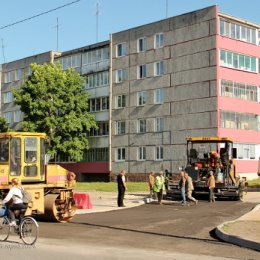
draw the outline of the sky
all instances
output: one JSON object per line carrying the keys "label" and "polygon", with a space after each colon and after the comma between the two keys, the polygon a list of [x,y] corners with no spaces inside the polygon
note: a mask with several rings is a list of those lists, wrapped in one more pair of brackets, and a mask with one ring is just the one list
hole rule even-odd
{"label": "sky", "polygon": [[[53,50],[64,51],[71,50],[99,42],[109,40],[109,34],[124,30],[160,20],[200,9],[217,4],[220,12],[244,19],[254,23],[260,24],[260,0],[148,0],[37,0],[1,0],[0,5],[0,64],[6,63],[16,60]],[[35,18],[27,19],[35,16]]]}

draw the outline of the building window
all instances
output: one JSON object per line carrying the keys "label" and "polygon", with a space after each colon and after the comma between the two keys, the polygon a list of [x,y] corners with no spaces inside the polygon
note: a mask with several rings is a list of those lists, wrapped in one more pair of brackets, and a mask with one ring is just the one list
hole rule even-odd
{"label": "building window", "polygon": [[224,50],[221,50],[220,53],[220,62],[221,66],[229,67],[245,71],[256,72],[258,71],[257,58],[255,57],[239,54]]}
{"label": "building window", "polygon": [[160,76],[164,74],[164,65],[163,61],[158,62],[154,63],[154,76]]}
{"label": "building window", "polygon": [[162,104],[164,101],[164,93],[163,89],[158,89],[154,90],[154,103],[157,104]]}
{"label": "building window", "polygon": [[138,75],[137,78],[140,79],[145,78],[147,75],[147,68],[146,67],[148,66],[144,65],[142,65],[138,67],[138,72],[137,70]]}
{"label": "building window", "polygon": [[86,65],[99,63],[104,61],[108,61],[109,59],[109,47],[102,47],[104,48],[99,48],[94,50],[88,51],[82,54],[82,64],[83,66]]}
{"label": "building window", "polygon": [[108,136],[109,134],[109,122],[107,121],[99,121],[101,122],[97,122],[97,128],[91,128],[88,134],[88,135],[93,137],[98,136]]}
{"label": "building window", "polygon": [[125,134],[125,132],[126,126],[125,121],[117,121],[116,124],[116,134],[119,134],[117,135],[121,134]]}
{"label": "building window", "polygon": [[146,160],[146,147],[139,147],[138,150],[138,160]]}
{"label": "building window", "polygon": [[162,117],[158,117],[160,118],[156,118],[155,121],[155,132],[160,132],[164,131],[164,118]]}
{"label": "building window", "polygon": [[104,111],[109,109],[109,97],[103,97],[101,98],[93,98],[88,100],[88,110],[89,112],[93,112]]}
{"label": "building window", "polygon": [[13,100],[13,93],[11,92],[4,92],[3,95],[3,100],[4,104],[11,103]]}
{"label": "building window", "polygon": [[116,160],[119,161],[125,161],[126,157],[126,152],[125,148],[121,147],[119,148],[117,148],[116,153]]}
{"label": "building window", "polygon": [[242,25],[221,19],[220,20],[220,35],[231,38],[243,41],[254,44],[258,43],[257,42],[256,40],[257,32],[255,28],[252,28]]}
{"label": "building window", "polygon": [[146,104],[147,100],[147,92],[145,91],[140,91],[142,92],[137,92],[137,105],[140,106],[144,106]]}
{"label": "building window", "polygon": [[116,83],[120,83],[125,81],[126,79],[127,81],[127,71],[124,69],[120,69],[116,71]]}
{"label": "building window", "polygon": [[110,109],[109,108],[109,97],[102,97],[101,100],[102,104],[101,109],[102,111]]}
{"label": "building window", "polygon": [[109,97],[101,97],[103,98],[89,99],[88,102],[88,111],[93,112],[104,111],[109,109]]}
{"label": "building window", "polygon": [[20,122],[21,120],[21,111],[19,110],[15,111],[14,112],[14,123]]}
{"label": "building window", "polygon": [[106,147],[102,148],[90,148],[89,151],[88,149],[84,155],[83,161],[90,162],[95,162],[102,161],[107,162],[109,160],[108,157],[108,148]]}
{"label": "building window", "polygon": [[69,68],[76,68],[81,66],[81,55],[79,54],[75,55],[69,56],[68,57],[64,57],[57,59],[57,63],[58,62],[62,65],[62,69],[65,70]]}
{"label": "building window", "polygon": [[23,77],[23,73],[22,69],[16,69],[18,70],[9,71],[11,72],[6,72],[4,75],[4,83],[7,83],[17,81],[22,79]]}
{"label": "building window", "polygon": [[155,49],[162,48],[164,45],[164,35],[163,33],[159,33],[155,35],[154,38],[154,47]]}
{"label": "building window", "polygon": [[109,66],[109,49],[106,45],[106,47],[104,47],[96,49],[82,53],[82,74],[86,74],[93,73],[93,71],[103,71],[108,70]]}
{"label": "building window", "polygon": [[260,148],[258,148],[259,145],[252,144],[248,144],[234,143],[233,147],[237,149],[237,158],[240,159],[250,159],[254,160],[256,157],[256,150]]}
{"label": "building window", "polygon": [[116,102],[115,107],[118,108],[124,108],[126,105],[126,95],[120,95],[115,97]]}
{"label": "building window", "polygon": [[6,120],[7,123],[10,124],[12,123],[12,119],[13,113],[11,112],[5,112],[3,115],[3,116]]}
{"label": "building window", "polygon": [[117,57],[121,57],[126,55],[126,43],[119,43],[121,44],[117,44],[117,53],[116,51]]}
{"label": "building window", "polygon": [[246,130],[250,130],[259,131],[260,129],[260,116],[255,114],[243,113],[239,113],[232,111],[221,111],[220,115],[220,119],[221,127],[224,128],[228,128]]}
{"label": "building window", "polygon": [[13,71],[9,71],[11,72],[6,72],[4,75],[4,83],[7,83],[15,81],[14,78],[15,80],[15,72]]}
{"label": "building window", "polygon": [[221,96],[235,98],[245,100],[253,101],[257,102],[259,100],[258,93],[258,87],[256,86],[243,83],[235,82],[228,80],[221,80]]}
{"label": "building window", "polygon": [[139,119],[138,122],[138,133],[145,133],[146,131],[146,119]]}
{"label": "building window", "polygon": [[156,152],[155,157],[155,159],[158,160],[163,160],[163,147],[161,146],[157,146],[156,149],[155,154]]}
{"label": "building window", "polygon": [[85,87],[86,89],[90,88],[99,87],[108,86],[109,84],[109,76],[108,71],[104,71],[102,72],[95,73],[93,74],[89,74],[86,79]]}
{"label": "building window", "polygon": [[147,40],[144,36],[144,38],[139,38],[137,41],[137,51],[139,52],[143,52],[147,50]]}

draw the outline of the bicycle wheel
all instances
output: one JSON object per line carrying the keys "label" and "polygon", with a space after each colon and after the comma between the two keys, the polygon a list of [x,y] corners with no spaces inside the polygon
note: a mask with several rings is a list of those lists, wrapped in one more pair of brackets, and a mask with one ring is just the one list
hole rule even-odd
{"label": "bicycle wheel", "polygon": [[20,226],[20,234],[21,238],[25,244],[29,245],[33,245],[37,240],[39,233],[39,227],[37,222],[31,217],[26,217],[22,219]]}
{"label": "bicycle wheel", "polygon": [[10,226],[10,222],[8,218],[6,217],[1,217],[0,220],[0,241],[6,241],[8,239],[10,232],[11,228]]}

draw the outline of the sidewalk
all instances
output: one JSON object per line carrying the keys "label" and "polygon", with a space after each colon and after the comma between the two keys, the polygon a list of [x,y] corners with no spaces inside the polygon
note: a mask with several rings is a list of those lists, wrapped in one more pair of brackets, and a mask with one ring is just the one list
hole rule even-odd
{"label": "sidewalk", "polygon": [[[235,220],[223,223],[216,228],[216,234],[221,240],[244,247],[250,248],[255,250],[260,251],[260,192],[248,192],[244,197],[244,202],[255,203],[259,203],[254,209],[246,214]],[[145,203],[145,199],[148,195],[148,193],[126,193],[124,203],[127,206],[124,208],[119,208],[117,205],[117,192],[107,192],[87,191],[91,199],[93,207],[92,209],[78,209],[76,214],[84,214],[91,213],[104,212],[114,210],[122,210],[122,209],[134,207],[142,205]]]}
{"label": "sidewalk", "polygon": [[[230,243],[260,251],[260,204],[258,204],[253,210],[233,221],[229,221],[224,223],[220,225],[216,228],[216,234],[220,239]],[[260,203],[260,192],[248,192],[244,197],[244,202]]]}
{"label": "sidewalk", "polygon": [[[117,206],[117,193],[115,192],[106,192],[90,191],[85,192],[88,193],[91,199],[91,200],[93,207],[92,209],[78,209],[76,214],[83,214],[90,213],[103,212],[115,210],[120,210],[125,209]],[[124,208],[129,208],[139,206],[144,204],[144,198],[146,198],[148,194],[143,193],[125,193],[124,204],[127,206]]]}

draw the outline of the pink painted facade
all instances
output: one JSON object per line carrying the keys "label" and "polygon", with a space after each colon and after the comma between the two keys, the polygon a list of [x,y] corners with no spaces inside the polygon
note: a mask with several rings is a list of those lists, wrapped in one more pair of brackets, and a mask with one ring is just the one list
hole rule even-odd
{"label": "pink painted facade", "polygon": [[[258,130],[248,130],[229,128],[221,128],[220,115],[221,111],[230,111],[238,113],[244,113],[258,115],[260,118],[260,103],[255,101],[251,101],[233,98],[234,97],[225,97],[221,96],[221,80],[227,80],[240,83],[243,83],[260,87],[259,61],[260,57],[260,46],[255,44],[247,43],[239,40],[221,36],[219,32],[221,14],[219,14],[217,9],[217,26],[216,45],[217,53],[216,57],[217,67],[217,90],[218,130],[218,136],[223,137],[229,137],[233,139],[236,144],[251,144],[256,145],[256,152],[255,150],[256,158],[254,159],[237,159],[236,164],[237,172],[245,174],[248,173],[258,173],[258,161],[260,154],[260,139],[259,122],[258,125]],[[244,55],[256,57],[257,59],[257,73],[221,66],[220,61],[220,50],[224,50]],[[232,22],[241,24],[241,21],[231,20]],[[260,92],[258,88],[258,95]],[[228,17],[224,18],[228,20]],[[258,96],[258,102],[260,100]]]}

